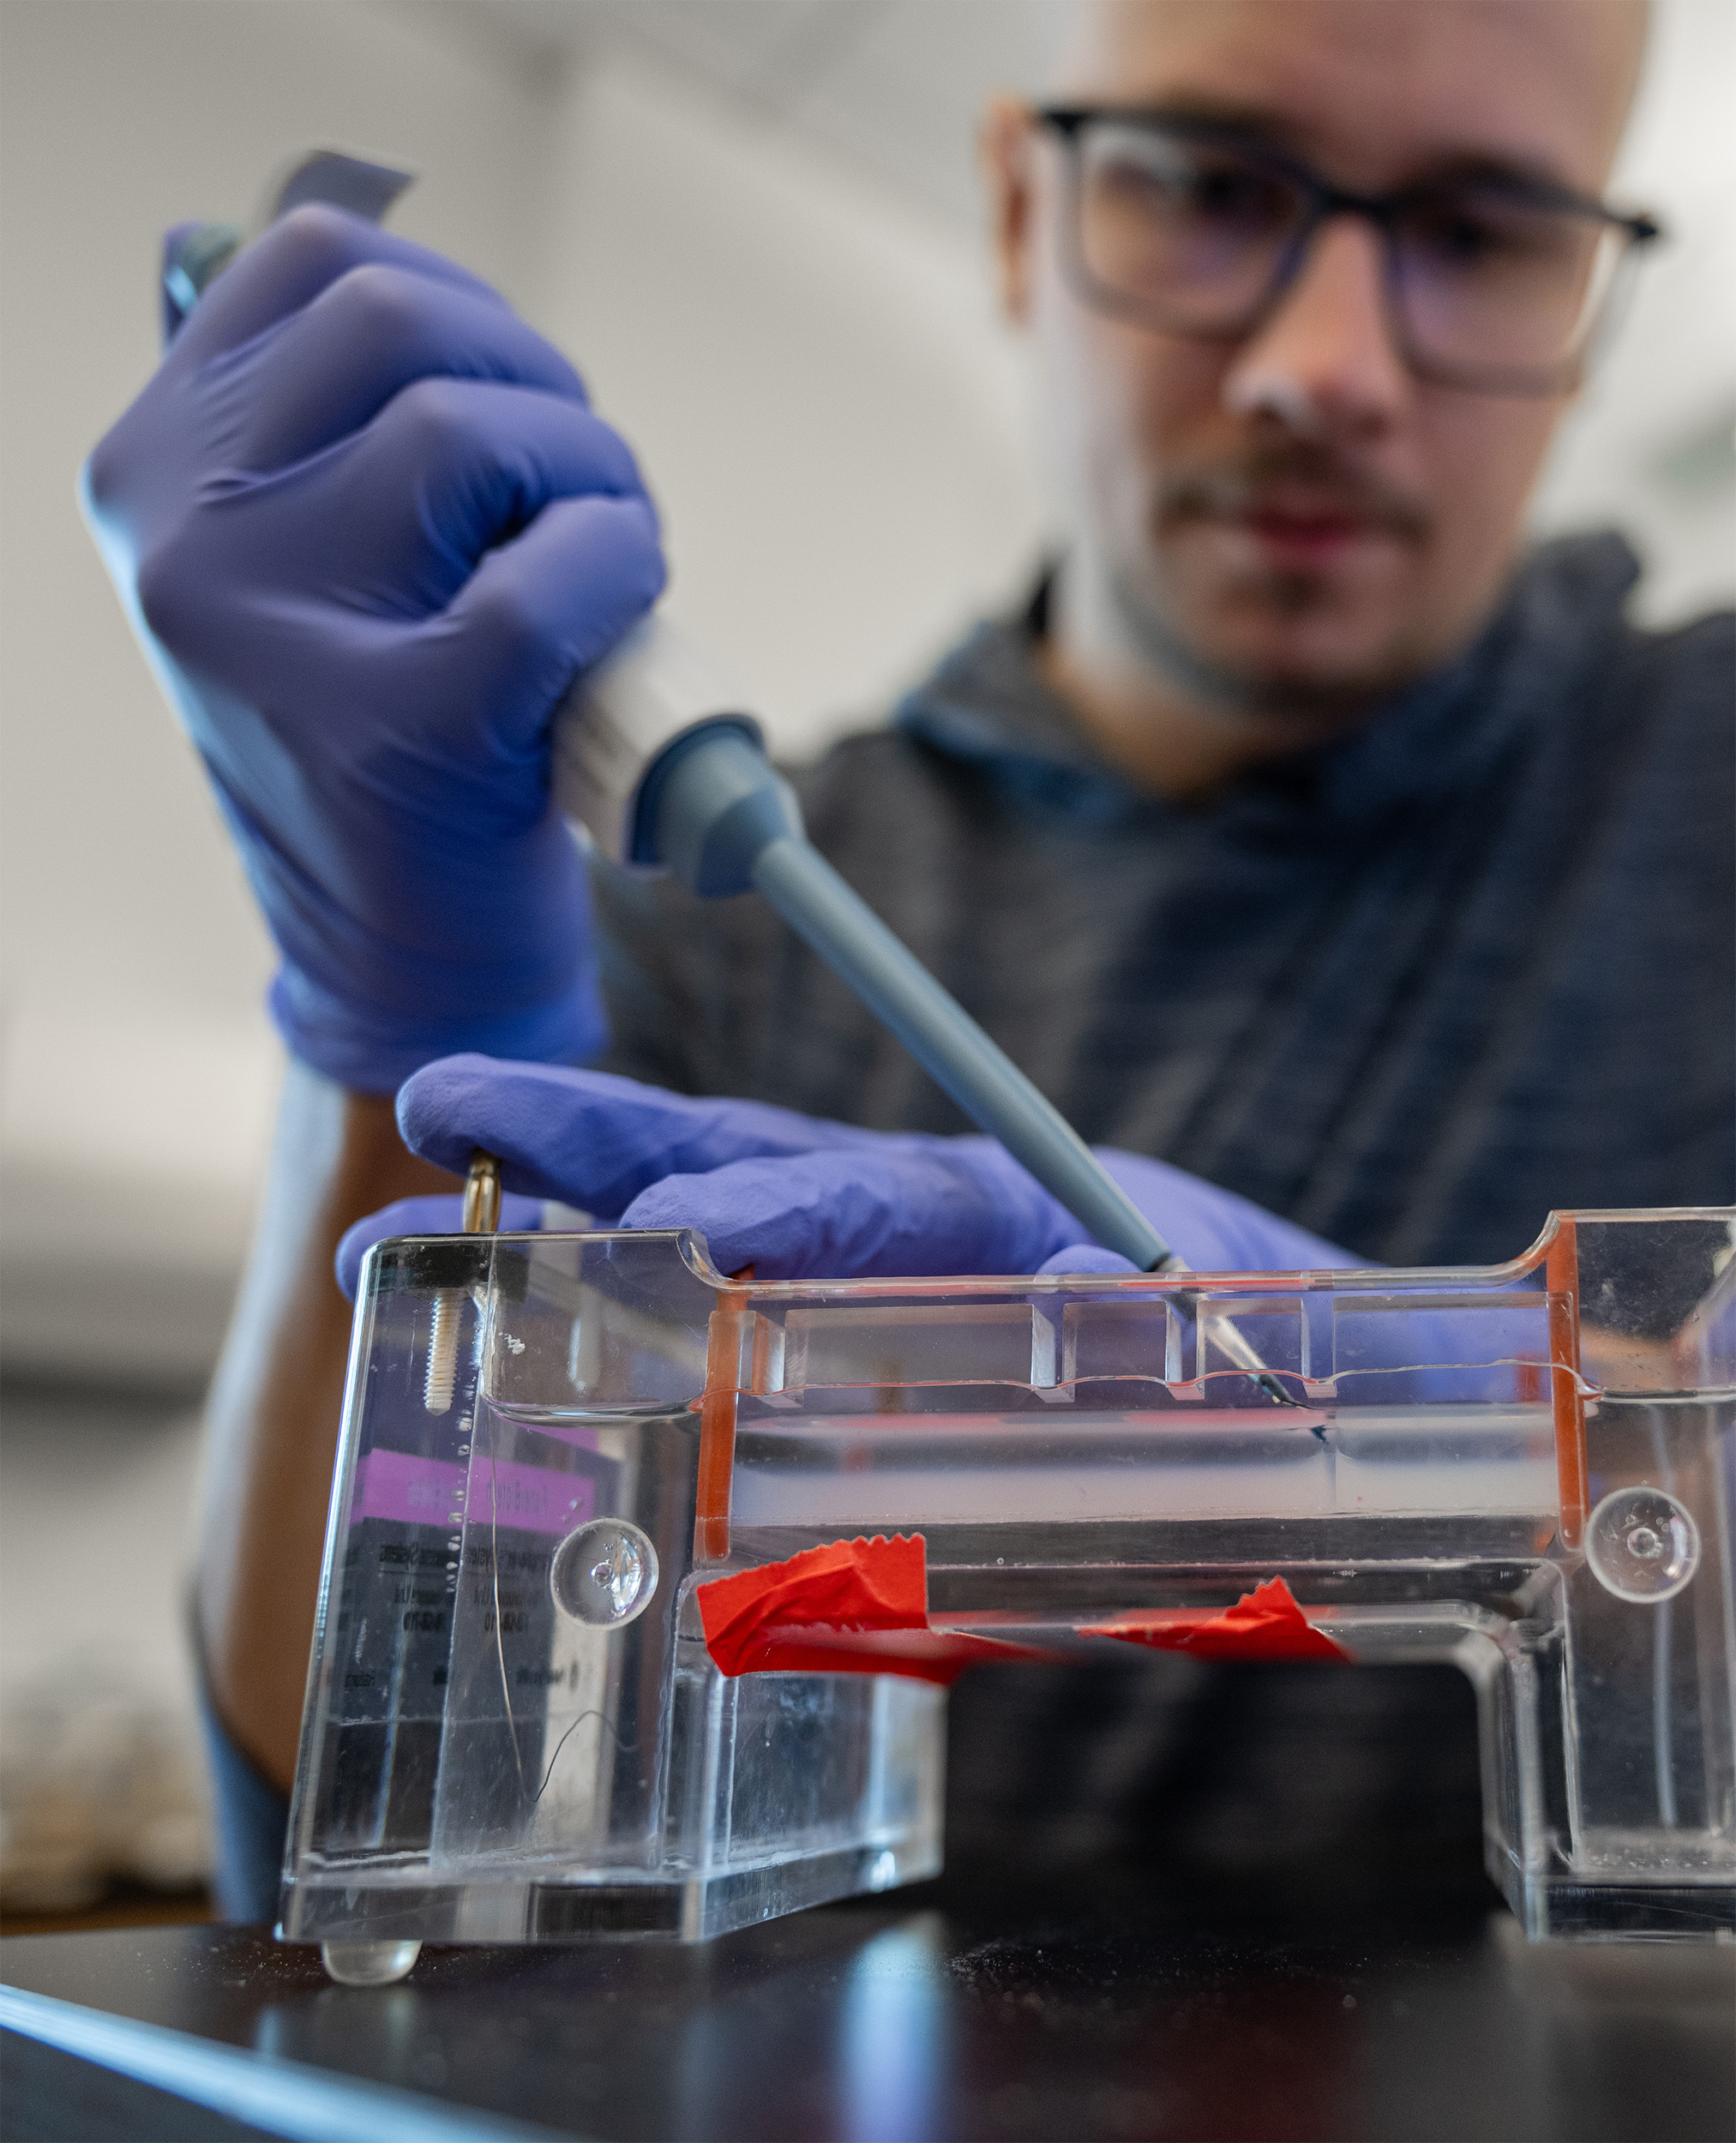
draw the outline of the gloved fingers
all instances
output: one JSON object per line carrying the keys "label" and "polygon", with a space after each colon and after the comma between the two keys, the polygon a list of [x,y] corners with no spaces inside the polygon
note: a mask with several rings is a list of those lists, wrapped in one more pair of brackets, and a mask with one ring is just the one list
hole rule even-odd
{"label": "gloved fingers", "polygon": [[583,404],[584,388],[567,358],[490,293],[453,285],[393,262],[370,261],[345,271],[288,317],[257,348],[249,366],[249,410],[234,448],[238,466],[253,471],[280,468],[312,454],[368,423],[402,390],[421,378],[440,376],[495,381],[524,386]]}
{"label": "gloved fingers", "polygon": [[314,299],[330,284],[358,266],[375,262],[389,264],[450,286],[466,290],[506,311],[505,302],[479,279],[439,255],[362,219],[324,204],[307,204],[292,210],[243,249],[212,283],[171,345],[171,363],[201,365],[224,352],[236,350]]}
{"label": "gloved fingers", "polygon": [[[368,1252],[377,1243],[393,1237],[454,1234],[460,1233],[463,1205],[462,1195],[443,1193],[419,1196],[397,1201],[352,1224],[341,1239],[334,1258],[334,1276],[346,1300],[354,1302],[358,1290],[362,1263]],[[508,1194],[502,1197],[499,1226],[503,1233],[536,1232],[542,1225],[542,1202],[537,1199]]]}
{"label": "gloved fingers", "polygon": [[757,1279],[915,1276],[958,1273],[1030,1273],[1053,1249],[1060,1210],[1032,1183],[1033,1198],[1021,1198],[995,1166],[983,1167],[975,1142],[886,1140],[876,1145],[822,1150],[784,1159],[747,1159],[702,1175],[672,1175],[640,1193],[621,1217],[623,1228],[694,1228],[706,1237],[713,1263],[726,1274],[751,1264]]}
{"label": "gloved fingers", "polygon": [[504,1180],[514,1190],[556,1199],[601,1216],[618,1215],[646,1187],[672,1175],[700,1174],[749,1156],[790,1157],[838,1144],[874,1144],[874,1136],[765,1104],[682,1096],[610,1074],[550,1065],[504,1061],[470,1053],[423,1065],[400,1089],[396,1107],[399,1128],[412,1152],[460,1172],[477,1145],[502,1157]]}
{"label": "gloved fingers", "polygon": [[[571,400],[526,388],[479,382],[424,380],[403,391],[355,443],[348,468],[311,491],[303,510],[327,525],[339,513],[344,524],[330,567],[334,590],[375,587],[381,611],[429,616],[452,604],[490,554],[529,531],[539,513],[556,501],[580,499],[631,502],[616,530],[620,555],[599,544],[584,563],[603,570],[602,585],[638,591],[625,622],[629,622],[661,590],[663,573],[654,519],[630,451],[613,429]],[[585,618],[594,600],[584,580],[562,591],[558,609],[568,618]],[[491,616],[484,607],[482,620],[499,624],[517,619],[517,610]],[[461,607],[447,621],[456,630],[472,620]],[[541,632],[547,620],[539,613],[531,631]],[[556,663],[572,663],[564,648]]]}
{"label": "gloved fingers", "polygon": [[422,638],[429,656],[438,663],[460,657],[474,707],[485,713],[490,735],[503,751],[520,754],[542,749],[549,717],[579,673],[604,656],[654,603],[664,584],[665,567],[653,511],[644,499],[595,497],[558,499],[544,507],[522,534],[490,551],[442,618],[430,621]]}
{"label": "gloved fingers", "polygon": [[429,585],[411,597],[423,603],[436,588],[448,602],[485,552],[519,532],[553,499],[598,494],[645,501],[645,489],[631,451],[619,434],[577,400],[519,385],[450,378],[422,378],[404,387],[344,449],[282,479],[303,513],[344,520],[323,531],[339,550],[344,585],[355,586],[371,559],[376,580],[400,608],[410,594],[399,561],[425,560]]}
{"label": "gloved fingers", "polygon": [[[153,633],[178,657],[268,704],[291,666],[297,674],[334,647],[352,657],[373,629],[442,622],[438,700],[472,699],[478,681],[454,693],[446,669],[467,614],[442,616],[486,555],[527,530],[550,501],[586,497],[631,503],[609,543],[593,539],[589,564],[613,599],[603,608],[606,646],[661,587],[661,563],[653,520],[630,451],[615,431],[574,399],[526,387],[455,379],[422,379],[399,393],[365,429],[306,464],[208,489],[203,510],[183,519],[140,561],[138,597]],[[558,675],[601,649],[574,623],[548,663]],[[594,599],[584,581],[561,591],[566,617],[584,621]],[[523,658],[523,641],[484,633],[476,637],[484,655],[500,641],[512,660]],[[309,633],[309,603],[327,610],[336,630]],[[238,604],[236,587],[260,591],[259,601]],[[381,644],[395,655],[399,639],[392,633]],[[514,575],[497,584],[508,597]],[[475,622],[502,624],[486,611]]]}

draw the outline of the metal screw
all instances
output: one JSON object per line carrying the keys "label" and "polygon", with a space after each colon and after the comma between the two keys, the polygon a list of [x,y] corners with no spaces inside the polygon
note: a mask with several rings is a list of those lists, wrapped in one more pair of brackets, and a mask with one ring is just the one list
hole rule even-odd
{"label": "metal screw", "polygon": [[[451,1409],[456,1383],[458,1338],[463,1296],[460,1290],[442,1290],[433,1298],[424,1383],[423,1408],[434,1415],[444,1414]],[[490,1234],[498,1228],[502,1194],[500,1159],[478,1147],[472,1151],[464,1197],[460,1230],[466,1234]]]}

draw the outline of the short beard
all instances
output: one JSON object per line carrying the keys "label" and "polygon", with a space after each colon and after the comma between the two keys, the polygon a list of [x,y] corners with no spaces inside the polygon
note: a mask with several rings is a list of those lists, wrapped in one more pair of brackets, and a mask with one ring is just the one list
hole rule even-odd
{"label": "short beard", "polygon": [[[1263,717],[1311,723],[1351,716],[1373,704],[1404,681],[1400,674],[1321,683],[1300,679],[1252,676],[1210,659],[1182,635],[1156,593],[1114,561],[1106,561],[1106,590],[1130,645],[1164,682],[1204,709],[1232,717]],[[1153,537],[1186,521],[1215,519],[1244,512],[1270,487],[1298,482],[1329,488],[1335,497],[1403,541],[1421,543],[1429,534],[1433,520],[1423,501],[1372,474],[1329,447],[1289,440],[1260,447],[1229,465],[1174,476],[1163,483],[1152,515]],[[1300,573],[1269,579],[1261,597],[1276,611],[1299,617],[1318,599],[1318,582]]]}
{"label": "short beard", "polygon": [[[1138,657],[1165,685],[1204,711],[1232,719],[1276,718],[1306,724],[1351,717],[1385,696],[1400,679],[1324,684],[1289,678],[1254,677],[1210,660],[1185,639],[1158,603],[1116,565],[1108,567],[1107,590],[1122,630]],[[1300,576],[1276,585],[1271,591],[1277,603],[1300,615],[1314,600],[1314,587]]]}

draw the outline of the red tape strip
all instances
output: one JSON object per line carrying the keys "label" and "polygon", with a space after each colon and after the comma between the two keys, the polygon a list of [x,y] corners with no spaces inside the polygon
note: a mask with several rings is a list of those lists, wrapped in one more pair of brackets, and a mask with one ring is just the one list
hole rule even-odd
{"label": "red tape strip", "polygon": [[789,1559],[711,1582],[696,1588],[710,1657],[730,1678],[748,1672],[780,1672],[889,1673],[948,1685],[969,1666],[982,1660],[1041,1659],[1052,1656],[1029,1648],[961,1633],[932,1630],[927,1615],[926,1542],[921,1534],[838,1541],[801,1552]]}
{"label": "red tape strip", "polygon": [[744,1672],[773,1625],[820,1624],[839,1630],[897,1630],[927,1628],[926,1545],[922,1536],[838,1541],[801,1552],[786,1561],[761,1566],[700,1586],[698,1600],[711,1656],[726,1675]]}
{"label": "red tape strip", "polygon": [[1104,1624],[1080,1627],[1081,1636],[1099,1636],[1210,1660],[1350,1660],[1348,1651],[1308,1623],[1284,1580],[1276,1577],[1262,1583],[1228,1610],[1214,1617],[1171,1612],[1125,1615]]}
{"label": "red tape strip", "polygon": [[[1050,1660],[1055,1654],[990,1637],[932,1629],[927,1613],[926,1542],[921,1534],[838,1541],[700,1586],[696,1594],[710,1657],[725,1676],[770,1672],[890,1673],[946,1684],[977,1660]],[[1307,1622],[1284,1580],[1274,1577],[1215,1617],[1169,1610],[1126,1615],[1078,1631],[1210,1660],[1349,1660],[1345,1649]]]}

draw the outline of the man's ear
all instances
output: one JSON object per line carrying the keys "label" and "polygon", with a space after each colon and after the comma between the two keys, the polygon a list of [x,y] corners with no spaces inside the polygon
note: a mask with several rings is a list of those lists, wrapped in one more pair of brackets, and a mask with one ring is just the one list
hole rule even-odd
{"label": "man's ear", "polygon": [[978,129],[978,152],[987,195],[997,282],[1003,310],[1011,321],[1021,325],[1027,320],[1031,292],[1031,250],[1036,237],[1033,140],[1029,106],[1013,96],[1000,95],[989,101]]}

